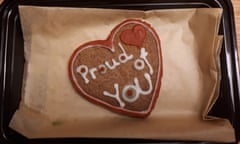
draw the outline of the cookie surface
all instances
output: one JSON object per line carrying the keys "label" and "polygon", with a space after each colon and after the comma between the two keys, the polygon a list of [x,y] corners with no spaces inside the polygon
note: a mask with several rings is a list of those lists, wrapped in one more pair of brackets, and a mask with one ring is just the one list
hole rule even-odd
{"label": "cookie surface", "polygon": [[72,84],[79,94],[95,104],[98,104],[114,112],[120,113],[125,115],[137,117],[145,117],[149,115],[155,104],[160,91],[162,72],[162,61],[160,41],[158,35],[148,23],[138,20],[126,20],[115,27],[111,32],[109,36],[106,40],[98,40],[89,42],[82,45],[75,50],[72,55],[69,62],[69,74]]}

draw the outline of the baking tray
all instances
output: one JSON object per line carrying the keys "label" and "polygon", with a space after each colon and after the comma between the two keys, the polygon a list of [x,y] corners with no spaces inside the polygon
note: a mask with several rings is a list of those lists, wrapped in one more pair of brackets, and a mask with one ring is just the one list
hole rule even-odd
{"label": "baking tray", "polygon": [[222,77],[219,98],[209,114],[220,117],[229,119],[235,129],[237,141],[240,139],[240,92],[239,88],[240,84],[237,46],[236,43],[236,35],[234,21],[233,8],[231,2],[228,0],[153,0],[117,0],[113,1],[109,0],[103,0],[101,1],[93,0],[18,0],[5,0],[0,9],[0,20],[1,24],[0,39],[0,106],[0,142],[3,143],[16,144],[14,143],[23,144],[57,144],[94,143],[98,142],[105,143],[211,143],[209,142],[181,142],[169,140],[169,141],[138,139],[115,139],[111,138],[99,139],[78,138],[46,139],[28,139],[15,131],[8,127],[9,122],[15,111],[18,107],[21,96],[21,91],[23,75],[24,59],[24,43],[20,23],[18,9],[18,5],[48,6],[79,7],[100,8],[145,10],[156,9],[199,8],[223,8],[223,14],[220,27],[219,34],[224,35],[224,40],[220,58],[221,64],[221,69]]}

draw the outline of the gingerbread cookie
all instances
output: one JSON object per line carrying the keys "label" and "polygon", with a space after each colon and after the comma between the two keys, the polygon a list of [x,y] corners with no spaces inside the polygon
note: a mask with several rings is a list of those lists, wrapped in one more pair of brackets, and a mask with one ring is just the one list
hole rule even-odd
{"label": "gingerbread cookie", "polygon": [[115,27],[111,32],[109,36],[106,40],[102,40],[92,41],[82,45],[73,52],[69,62],[69,74],[72,84],[79,94],[95,104],[99,104],[112,111],[131,116],[138,117],[145,117],[149,115],[155,104],[160,91],[162,72],[162,60],[160,42],[158,35],[149,24],[140,20],[126,20]]}

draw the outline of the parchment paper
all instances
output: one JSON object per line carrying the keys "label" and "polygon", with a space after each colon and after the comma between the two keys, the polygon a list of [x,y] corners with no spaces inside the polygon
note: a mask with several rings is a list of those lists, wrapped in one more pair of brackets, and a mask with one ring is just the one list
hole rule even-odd
{"label": "parchment paper", "polygon": [[[221,9],[190,9],[168,10],[135,11],[131,10],[114,10],[79,8],[71,8],[20,6],[19,9],[25,44],[26,67],[24,80],[22,100],[19,108],[14,115],[9,126],[29,138],[68,137],[100,137],[123,138],[137,138],[183,140],[193,140],[227,142],[235,141],[233,128],[228,120],[212,117],[208,117],[207,114],[218,97],[220,77],[219,58],[220,47],[221,48],[222,37],[217,35],[222,11]],[[95,105],[82,98],[73,88],[69,80],[67,67],[69,58],[74,50],[83,43],[95,40],[106,39],[111,30],[118,24],[128,18],[141,19],[146,21],[152,25],[160,37],[163,57],[163,76],[160,94],[155,107],[153,111],[149,117],[145,119],[140,119],[123,116],[109,111],[101,107]]]}

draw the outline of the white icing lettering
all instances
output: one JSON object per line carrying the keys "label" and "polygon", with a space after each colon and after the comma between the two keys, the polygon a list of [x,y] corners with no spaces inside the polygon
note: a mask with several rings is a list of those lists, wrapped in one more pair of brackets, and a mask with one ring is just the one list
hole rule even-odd
{"label": "white icing lettering", "polygon": [[89,71],[92,78],[95,79],[96,79],[95,71],[96,73],[97,69],[95,68],[91,68]]}
{"label": "white icing lettering", "polygon": [[[96,74],[97,72],[101,74],[105,74],[107,71],[107,69],[112,70],[113,70],[121,64],[124,64],[130,60],[133,59],[134,56],[132,55],[128,55],[125,50],[121,43],[118,43],[118,45],[122,52],[118,56],[118,61],[114,59],[111,59],[111,64],[107,61],[104,62],[104,64],[101,64],[96,67],[91,68],[88,72],[88,67],[85,65],[81,65],[77,67],[77,71],[81,76],[87,85],[89,83],[89,79],[87,77],[88,73],[90,73],[92,79],[97,79]],[[141,48],[140,51],[140,59],[137,59],[134,63],[134,68],[139,71],[144,69],[146,63],[149,69],[149,73],[152,75],[153,73],[153,69],[147,58],[148,54],[148,53],[145,48]]]}
{"label": "white icing lettering", "polygon": [[118,44],[121,49],[123,53],[122,53],[118,56],[119,62],[124,63],[125,63],[133,58],[133,55],[130,55],[128,56],[123,47],[120,42],[119,44],[118,42]]}
{"label": "white icing lettering", "polygon": [[135,102],[139,97],[139,91],[136,91],[136,87],[133,85],[127,85],[123,88],[122,92],[122,96],[124,100],[130,103]]}
{"label": "white icing lettering", "polygon": [[[153,89],[152,85],[152,81],[150,75],[147,73],[145,73],[144,76],[148,83],[149,87],[149,89],[145,91],[141,89],[139,82],[140,81],[136,78],[134,78],[134,85],[128,85],[124,86],[122,93],[122,96],[124,100],[130,103],[134,102],[138,99],[140,94],[145,95],[147,95],[151,93]],[[130,94],[127,93],[130,91]]]}
{"label": "white icing lettering", "polygon": [[145,65],[143,60],[139,59],[137,59],[134,63],[134,68],[139,71],[144,69]]}
{"label": "white icing lettering", "polygon": [[151,65],[147,59],[147,57],[148,53],[146,52],[145,48],[141,48],[140,53],[141,51],[140,55],[140,59],[141,57],[145,62],[149,68],[149,71],[152,76],[153,73],[153,69]]}
{"label": "white icing lettering", "polygon": [[76,68],[77,73],[79,73],[87,85],[89,82],[89,81],[87,77],[88,71],[88,67],[85,65],[81,65]]}
{"label": "white icing lettering", "polygon": [[115,69],[119,64],[120,66],[120,63],[118,62],[115,61],[117,60],[112,59],[112,66],[108,63],[110,62],[105,62],[105,65],[111,70]]}
{"label": "white icing lettering", "polygon": [[105,74],[107,71],[107,69],[105,65],[102,64],[98,66],[98,70],[101,74]]}
{"label": "white icing lettering", "polygon": [[[92,68],[88,71],[88,67],[85,65],[81,65],[77,67],[77,71],[82,77],[86,84],[90,83],[89,82],[89,79],[87,77],[88,72],[91,73],[90,74],[92,78],[93,79],[97,79],[96,75],[96,71],[97,72],[101,74],[105,74],[107,71],[107,69],[113,70],[118,66],[121,64],[123,64],[132,59],[133,59],[133,55],[128,55],[125,50],[123,46],[122,46],[121,43],[118,44],[122,52],[118,57],[118,61],[114,59],[110,60],[112,61],[112,64],[111,64],[107,61],[104,62],[104,64],[99,64],[97,68],[95,67]],[[111,49],[114,50],[114,49],[115,48]],[[112,52],[114,52],[113,50]]]}
{"label": "white icing lettering", "polygon": [[105,91],[103,91],[103,95],[106,96],[116,99],[120,105],[121,108],[122,106],[122,109],[125,105],[124,101],[123,103],[119,96],[119,85],[115,83],[114,86],[115,92],[116,90],[115,94],[110,94],[109,92]]}
{"label": "white icing lettering", "polygon": [[140,88],[139,82],[137,78],[134,78],[134,82],[136,86],[136,90],[140,92],[138,93],[144,94],[142,95],[147,95],[151,93],[153,88],[152,85],[152,81],[150,75],[147,73],[145,73],[144,76],[148,83],[149,87],[149,89],[145,91],[141,89],[141,86]]}

